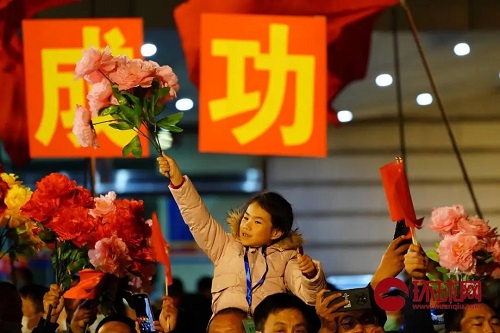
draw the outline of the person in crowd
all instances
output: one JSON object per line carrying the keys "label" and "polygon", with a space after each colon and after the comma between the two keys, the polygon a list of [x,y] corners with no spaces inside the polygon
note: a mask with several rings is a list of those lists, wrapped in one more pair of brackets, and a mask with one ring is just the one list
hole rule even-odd
{"label": "person in crowd", "polygon": [[252,313],[256,306],[268,295],[289,290],[307,303],[314,305],[317,292],[325,288],[326,282],[320,263],[297,251],[302,245],[302,236],[296,231],[292,230],[293,212],[291,205],[280,195],[274,192],[263,193],[249,200],[242,209],[229,214],[228,221],[232,231],[229,235],[220,224],[211,216],[194,186],[188,177],[183,175],[173,159],[164,154],[157,159],[160,173],[170,178],[170,190],[179,207],[184,220],[189,227],[198,245],[214,264],[214,278],[212,282],[212,310],[214,314],[223,309],[229,307],[236,307]]}
{"label": "person in crowd", "polygon": [[247,318],[247,312],[241,309],[237,308],[225,308],[216,313],[213,317],[208,327],[207,333],[246,333],[243,325],[243,320]]}
{"label": "person in crowd", "polygon": [[[83,333],[86,326],[90,331],[100,333],[140,333],[136,324],[136,320],[125,315],[121,314],[116,314],[108,315],[97,324],[95,330],[90,330],[90,326],[95,322],[97,311],[97,302],[88,302],[88,300],[80,302],[72,316],[69,332],[74,333]],[[43,298],[43,305],[44,313],[33,333],[55,333],[58,327],[58,318],[64,308],[65,304],[64,299],[60,292],[61,290],[58,285],[53,284]],[[192,332],[177,326],[177,309],[173,304],[172,298],[166,296],[163,298],[162,309],[159,318],[154,324],[156,333],[169,333]],[[50,311],[50,317],[47,316]]]}
{"label": "person in crowd", "polygon": [[23,315],[22,308],[22,301],[17,289],[14,284],[10,283],[11,282],[0,281],[0,332],[5,333],[21,333],[21,323]]}
{"label": "person in crowd", "polygon": [[[495,283],[491,281],[486,281],[485,285],[494,286],[491,288],[482,288],[484,292],[480,302],[469,300],[461,304],[464,308],[458,309],[446,310],[444,315],[445,329],[447,333],[453,332],[468,333],[500,333],[500,322],[498,308],[496,310],[494,304],[499,294],[491,293],[491,289],[495,290]],[[424,280],[429,267],[429,259],[419,244],[412,244],[405,256],[405,269],[414,281]],[[430,310],[413,310],[412,307],[405,307],[405,320],[407,324],[407,331],[412,332],[431,332]],[[423,314],[419,316],[421,320],[414,320],[416,312]],[[412,282],[410,286],[410,295],[414,286]]]}
{"label": "person in crowd", "polygon": [[330,291],[325,289],[317,295],[316,304],[316,311],[321,321],[320,333],[377,333],[384,332],[383,327],[387,318],[386,312],[379,308],[373,298],[374,291],[379,283],[384,279],[397,276],[404,268],[404,261],[405,255],[409,249],[410,245],[405,243],[403,235],[391,241],[383,255],[379,264],[367,288],[369,294],[371,298],[371,309],[351,311],[338,311],[349,302],[346,300],[333,302],[342,297],[342,291],[323,297],[325,293]]}
{"label": "person in crowd", "polygon": [[334,302],[338,299],[342,298],[342,293],[338,292],[331,294],[324,298],[324,294],[329,290],[324,290],[317,294],[316,309],[317,313],[321,321],[321,328],[319,333],[384,333],[382,320],[377,316],[378,312],[371,309],[348,311],[338,311],[348,303],[345,299],[338,302]]}
{"label": "person in crowd", "polygon": [[22,309],[23,313],[22,324],[23,325],[22,330],[23,333],[30,333],[37,325],[40,319],[43,315],[43,297],[48,290],[49,289],[43,286],[35,284],[30,284],[32,285],[27,285],[18,290],[22,300]]}
{"label": "person in crowd", "polygon": [[273,333],[277,332],[288,333],[316,333],[310,322],[309,315],[309,310],[306,304],[299,298],[293,294],[283,293],[278,293],[266,297],[256,308],[254,313],[254,317],[256,332],[265,333]]}
{"label": "person in crowd", "polygon": [[211,293],[212,283],[212,277],[208,276],[204,276],[200,278],[199,278],[197,282],[197,294],[210,300],[211,302],[211,297],[212,297]]}

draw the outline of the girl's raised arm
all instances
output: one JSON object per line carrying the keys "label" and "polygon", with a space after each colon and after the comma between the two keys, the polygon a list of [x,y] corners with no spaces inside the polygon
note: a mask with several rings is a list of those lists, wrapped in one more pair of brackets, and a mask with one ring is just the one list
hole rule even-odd
{"label": "girl's raised arm", "polygon": [[222,255],[227,244],[228,244],[230,237],[225,231],[223,227],[212,217],[193,184],[187,176],[183,176],[176,162],[170,157],[163,153],[163,157],[157,157],[160,173],[170,178],[171,183],[169,187],[172,194],[179,208],[183,218],[198,245],[206,254],[211,261],[216,264]]}

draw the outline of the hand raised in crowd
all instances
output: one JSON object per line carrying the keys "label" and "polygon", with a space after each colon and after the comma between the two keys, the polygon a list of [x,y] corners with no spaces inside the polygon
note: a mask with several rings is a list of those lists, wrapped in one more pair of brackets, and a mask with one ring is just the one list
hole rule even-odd
{"label": "hand raised in crowd", "polygon": [[405,241],[404,236],[402,236],[392,240],[382,257],[379,265],[373,276],[373,277],[370,283],[373,289],[375,289],[379,282],[386,278],[391,277],[395,277],[403,270],[404,266],[404,257],[410,246],[411,245],[402,243]]}
{"label": "hand raised in crowd", "polygon": [[[43,305],[44,313],[43,317],[53,323],[56,323],[60,314],[64,307],[64,302],[63,298],[61,294],[61,287],[55,284],[51,284],[48,292],[44,294],[43,301]],[[48,313],[50,308],[51,314],[50,318],[47,318]]]}
{"label": "hand raised in crowd", "polygon": [[162,156],[157,158],[160,173],[164,175],[165,177],[169,177],[171,182],[174,186],[178,186],[182,184],[183,180],[183,176],[175,160],[168,156],[162,151]]}
{"label": "hand raised in crowd", "polygon": [[162,329],[165,333],[170,332],[174,330],[177,322],[178,309],[175,306],[172,298],[168,296],[163,296],[162,309],[159,317],[159,321]]}
{"label": "hand raised in crowd", "polygon": [[404,265],[405,269],[411,277],[415,280],[421,280],[425,279],[428,266],[428,258],[420,245],[421,244],[412,244],[409,248],[408,252],[404,258]]}
{"label": "hand raised in crowd", "polygon": [[318,271],[313,261],[309,255],[303,254],[298,253],[298,266],[303,275],[307,278],[310,279],[314,278],[317,275]]}
{"label": "hand raised in crowd", "polygon": [[339,315],[339,309],[344,306],[349,302],[344,299],[337,303],[329,307],[329,304],[333,301],[339,298],[342,298],[342,292],[334,293],[324,298],[323,295],[329,290],[321,290],[317,295],[315,304],[316,312],[320,320],[321,324],[321,328],[319,333],[337,333],[337,323],[336,319]]}
{"label": "hand raised in crowd", "polygon": [[93,324],[97,317],[97,304],[91,304],[87,301],[83,301],[77,308],[72,317],[71,321],[70,326],[72,333],[85,333],[84,328],[86,324],[89,326]]}

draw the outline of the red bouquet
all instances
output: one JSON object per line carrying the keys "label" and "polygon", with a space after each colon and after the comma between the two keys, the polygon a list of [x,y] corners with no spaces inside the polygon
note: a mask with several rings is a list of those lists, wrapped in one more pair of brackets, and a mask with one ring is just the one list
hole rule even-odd
{"label": "red bouquet", "polygon": [[143,277],[143,265],[154,261],[151,254],[150,242],[151,232],[150,223],[143,218],[144,206],[142,201],[122,199],[117,200],[114,191],[94,199],[88,190],[80,186],[63,174],[53,173],[36,182],[37,188],[28,202],[21,208],[24,215],[36,221],[39,227],[38,235],[49,247],[53,247],[52,263],[56,273],[56,282],[66,289],[70,286],[72,275],[85,268],[95,268],[105,273],[112,274],[118,277]]}

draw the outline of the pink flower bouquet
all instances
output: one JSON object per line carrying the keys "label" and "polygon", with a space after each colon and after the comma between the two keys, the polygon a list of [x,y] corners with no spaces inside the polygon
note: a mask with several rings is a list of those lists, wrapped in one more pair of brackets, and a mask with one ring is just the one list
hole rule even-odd
{"label": "pink flower bouquet", "polygon": [[[130,59],[125,56],[114,57],[107,46],[103,51],[94,48],[84,51],[82,59],[76,64],[75,73],[76,80],[82,78],[92,86],[87,96],[89,110],[79,104],[76,109],[76,117],[74,123],[73,131],[82,147],[99,148],[94,125],[106,123],[111,127],[120,130],[134,130],[137,134],[122,150],[123,157],[131,154],[135,157],[141,157],[143,150],[138,136],[145,136],[161,156],[161,149],[157,134],[160,129],[172,132],[179,132],[183,130],[175,125],[182,119],[183,113],[164,115],[165,103],[174,99],[179,88],[178,79],[170,66],[161,66],[155,62],[138,59]],[[98,116],[109,116],[113,119],[94,123],[91,119]]]}
{"label": "pink flower bouquet", "polygon": [[[500,269],[500,249],[499,236],[496,228],[491,228],[488,223],[476,216],[467,216],[462,205],[456,205],[448,207],[442,207],[434,209],[431,216],[430,228],[440,233],[441,241],[436,244],[436,250],[427,252],[427,255],[433,260],[439,263],[438,271],[447,275],[453,274],[458,275],[463,279],[476,278],[492,275],[496,275]],[[438,279],[433,276],[433,280]]]}

